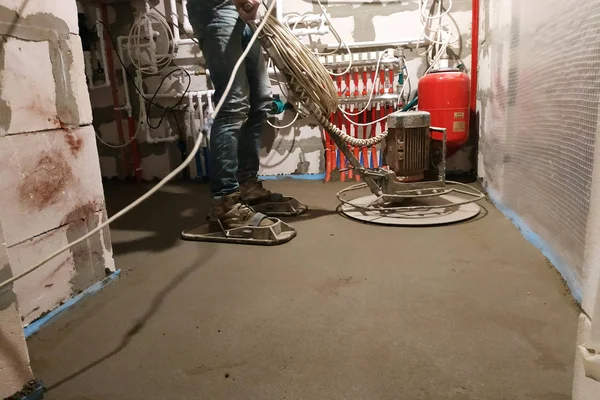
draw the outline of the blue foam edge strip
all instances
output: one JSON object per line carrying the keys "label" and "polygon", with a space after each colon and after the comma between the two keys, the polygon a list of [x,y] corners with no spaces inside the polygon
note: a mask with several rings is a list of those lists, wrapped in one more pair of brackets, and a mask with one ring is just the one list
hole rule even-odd
{"label": "blue foam edge strip", "polygon": [[46,324],[87,296],[91,295],[96,293],[115,280],[119,277],[121,270],[120,268],[107,277],[91,286],[76,296],[73,297],[41,318],[31,323],[24,328],[24,334],[27,339],[36,333]]}
{"label": "blue foam edge strip", "polygon": [[524,238],[541,251],[544,256],[548,259],[565,280],[574,298],[578,304],[582,304],[583,292],[575,273],[562,259],[553,249],[549,243],[530,228],[524,220],[515,212],[500,201],[498,196],[493,191],[488,189],[487,192],[488,196],[493,203],[520,231]]}
{"label": "blue foam edge strip", "polygon": [[36,388],[33,392],[27,395],[23,396],[20,397],[19,400],[42,400],[44,397],[46,390],[45,386],[41,380],[36,380],[37,387]]}
{"label": "blue foam edge strip", "polygon": [[295,175],[293,174],[291,175],[267,175],[258,177],[262,180],[284,180],[288,179],[299,180],[306,180],[317,181],[325,179],[325,174],[299,174]]}

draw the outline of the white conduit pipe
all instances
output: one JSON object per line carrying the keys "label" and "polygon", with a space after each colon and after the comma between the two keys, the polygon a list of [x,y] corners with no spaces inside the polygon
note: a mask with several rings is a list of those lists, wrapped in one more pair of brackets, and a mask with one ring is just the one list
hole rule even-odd
{"label": "white conduit pipe", "polygon": [[183,28],[186,33],[190,35],[193,34],[193,29],[190,22],[187,8],[187,4],[188,0],[181,0],[183,13]]}
{"label": "white conduit pipe", "polygon": [[[200,131],[204,126],[203,105],[202,98],[203,94],[210,96],[209,92],[196,92],[196,95],[198,107],[197,111],[200,121],[200,129],[195,129],[195,135],[199,137],[202,142],[202,146],[203,148],[207,147],[206,137],[202,135]],[[207,176],[208,172],[206,166],[206,161],[204,153],[200,153],[200,157],[201,161],[200,165],[201,171],[197,171],[198,175],[203,176]],[[196,115],[193,115],[194,123],[195,124]]]}
{"label": "white conduit pipe", "polygon": [[171,12],[171,20],[173,27],[172,27],[174,39],[175,44],[177,45],[181,39],[180,37],[179,26],[179,17],[177,7],[176,0],[171,0],[169,1]]}
{"label": "white conduit pipe", "polygon": [[[123,84],[125,97],[125,109],[128,113],[128,116],[131,117],[132,115],[132,108],[130,98],[129,88],[127,76],[127,72],[125,66],[122,65],[121,68],[123,80]],[[126,37],[120,36],[117,39],[118,50],[117,48],[120,60],[125,60],[123,53],[123,41],[128,39]]]}

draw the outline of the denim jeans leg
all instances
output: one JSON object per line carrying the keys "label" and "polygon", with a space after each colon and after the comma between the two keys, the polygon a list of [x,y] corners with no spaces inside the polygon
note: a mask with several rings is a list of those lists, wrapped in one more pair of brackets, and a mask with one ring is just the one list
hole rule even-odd
{"label": "denim jeans leg", "polygon": [[[238,156],[239,164],[237,177],[240,183],[248,179],[257,176],[259,169],[259,154],[261,134],[267,119],[267,113],[270,109],[272,102],[272,95],[271,86],[266,63],[261,48],[260,44],[257,40],[253,45],[246,58],[245,63],[245,68],[249,85],[250,110],[248,119],[243,126],[240,135],[238,149]],[[246,47],[253,33],[248,27],[244,32],[243,46]]]}
{"label": "denim jeans leg", "polygon": [[[211,189],[213,196],[220,196],[229,194],[238,190],[239,184],[237,179],[238,163],[238,138],[247,119],[251,108],[249,97],[250,88],[245,64],[243,63],[237,73],[232,87],[212,126],[210,142],[211,154]],[[204,8],[197,4],[196,7],[188,7],[190,14],[190,20],[195,30],[202,38],[201,42],[203,54],[206,61],[215,90],[214,99],[218,102],[222,97],[236,63],[244,50],[242,41],[245,24],[240,18],[233,5],[229,4],[216,8],[208,7]]]}

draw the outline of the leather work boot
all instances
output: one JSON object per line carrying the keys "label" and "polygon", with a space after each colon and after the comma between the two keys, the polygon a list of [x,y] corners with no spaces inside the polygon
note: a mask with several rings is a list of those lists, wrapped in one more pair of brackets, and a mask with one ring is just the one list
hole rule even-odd
{"label": "leather work boot", "polygon": [[213,198],[212,208],[208,215],[209,231],[213,232],[248,226],[259,226],[261,227],[273,225],[273,221],[265,217],[260,219],[260,215],[247,205],[241,202],[239,193],[232,194]]}
{"label": "leather work boot", "polygon": [[251,206],[254,210],[270,217],[290,217],[297,216],[307,211],[308,207],[292,197],[286,197],[281,194],[272,192],[264,188],[261,181],[254,177],[242,183],[240,186],[241,201]]}
{"label": "leather work boot", "polygon": [[267,202],[286,202],[290,200],[279,193],[274,193],[264,188],[262,182],[258,180],[259,179],[255,177],[249,179],[241,184],[240,183],[241,200],[245,203],[251,205],[255,205]]}

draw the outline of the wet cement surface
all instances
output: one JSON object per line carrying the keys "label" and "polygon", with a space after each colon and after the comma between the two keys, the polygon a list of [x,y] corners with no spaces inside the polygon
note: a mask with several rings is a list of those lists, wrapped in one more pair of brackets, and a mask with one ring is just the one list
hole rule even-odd
{"label": "wet cement surface", "polygon": [[[266,185],[300,198],[312,208],[311,214],[294,222],[299,236],[287,245],[272,248],[181,242],[179,232],[203,219],[207,210],[206,186],[190,184],[170,186],[111,227],[117,266],[123,270],[122,278],[102,292],[83,301],[28,341],[34,373],[50,387],[47,400],[165,399],[391,399],[532,399],[555,400],[570,398],[578,312],[559,277],[543,256],[523,239],[515,227],[487,202],[487,215],[482,219],[454,226],[411,229],[365,225],[337,215],[335,193],[341,186],[310,182],[274,182]],[[107,184],[108,211],[114,213],[143,192],[135,185]]]}

